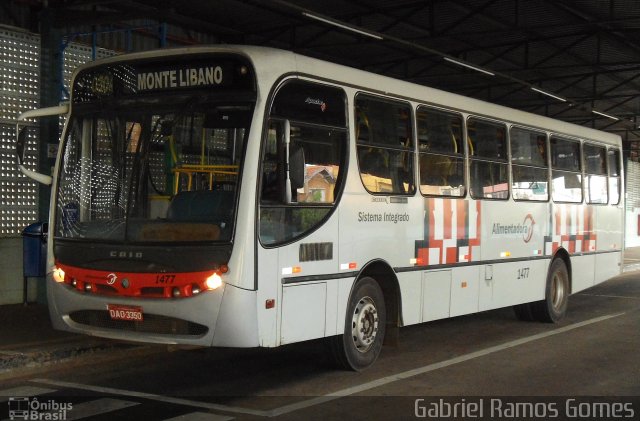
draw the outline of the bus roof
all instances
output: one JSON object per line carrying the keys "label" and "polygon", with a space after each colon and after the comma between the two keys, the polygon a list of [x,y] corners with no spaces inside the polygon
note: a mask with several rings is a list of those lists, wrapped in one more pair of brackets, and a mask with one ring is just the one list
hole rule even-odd
{"label": "bus roof", "polygon": [[491,118],[511,123],[553,132],[559,134],[620,146],[622,140],[618,135],[507,107],[445,91],[325,61],[294,53],[290,51],[267,47],[238,45],[212,45],[147,51],[115,56],[89,63],[78,68],[73,77],[81,70],[103,64],[165,56],[181,56],[193,54],[220,53],[238,53],[250,59],[256,68],[258,74],[268,73],[274,81],[286,74],[295,74],[312,77],[347,86],[364,91],[458,111],[482,117]]}

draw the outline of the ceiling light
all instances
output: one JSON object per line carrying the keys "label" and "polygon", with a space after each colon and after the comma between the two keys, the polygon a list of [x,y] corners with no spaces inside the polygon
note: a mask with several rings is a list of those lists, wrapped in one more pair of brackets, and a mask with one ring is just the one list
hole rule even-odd
{"label": "ceiling light", "polygon": [[596,110],[592,110],[592,113],[603,116],[604,117],[617,121],[621,120],[619,118],[612,115],[601,112]]}
{"label": "ceiling light", "polygon": [[379,35],[365,31],[337,21],[319,16],[306,12],[302,12],[302,15],[315,20],[343,29],[379,40],[383,40],[383,37]]}
{"label": "ceiling light", "polygon": [[445,56],[444,59],[445,60],[451,63],[467,68],[471,69],[475,71],[483,73],[491,76],[495,76],[495,73],[493,73],[489,71],[461,61],[451,58]]}
{"label": "ceiling light", "polygon": [[551,93],[547,92],[543,90],[532,86],[531,89],[532,90],[539,93],[547,96],[553,98],[562,102],[567,102],[567,99],[560,97]]}

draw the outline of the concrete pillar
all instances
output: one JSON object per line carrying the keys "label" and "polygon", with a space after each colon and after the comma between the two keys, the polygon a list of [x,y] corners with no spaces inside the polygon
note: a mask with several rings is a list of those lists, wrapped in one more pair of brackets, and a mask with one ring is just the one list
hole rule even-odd
{"label": "concrete pillar", "polygon": [[[62,80],[62,53],[61,49],[62,37],[61,29],[55,27],[55,9],[45,7],[41,12],[40,17],[41,52],[40,57],[40,107],[58,106],[61,98]],[[38,165],[38,172],[51,175],[56,158],[49,158],[49,144],[57,145],[59,141],[59,118],[55,117],[42,118],[39,120],[40,142]],[[38,220],[44,222],[48,220],[51,189],[50,187],[39,183],[39,199]]]}
{"label": "concrete pillar", "polygon": [[[40,41],[41,45],[40,54],[40,107],[46,107],[59,105],[62,90],[63,60],[61,47],[62,43],[62,31],[55,26],[55,9],[46,7],[40,13]],[[38,172],[52,176],[52,170],[55,163],[55,156],[50,153],[51,147],[55,148],[59,143],[60,130],[58,116],[39,119],[40,142],[38,160]],[[48,222],[51,191],[51,187],[43,184],[38,184],[38,222]],[[37,278],[37,302],[46,303],[46,284],[44,278]]]}

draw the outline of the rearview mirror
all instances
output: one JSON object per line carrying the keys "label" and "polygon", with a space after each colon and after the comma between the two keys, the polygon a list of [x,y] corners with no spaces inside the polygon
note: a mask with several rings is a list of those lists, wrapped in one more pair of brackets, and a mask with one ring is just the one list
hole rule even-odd
{"label": "rearview mirror", "polygon": [[289,120],[284,120],[284,127],[285,159],[285,199],[286,203],[293,203],[294,193],[297,189],[304,186],[305,159],[304,155],[304,151],[302,147],[295,145],[291,143],[291,128]]}
{"label": "rearview mirror", "polygon": [[25,167],[26,148],[28,126],[23,121],[32,118],[47,117],[65,114],[69,112],[69,104],[64,104],[58,106],[26,111],[18,116],[16,126],[16,148],[15,150],[18,161],[18,167],[21,172],[28,177],[42,184],[51,185],[53,179],[51,176],[35,172]]}
{"label": "rearview mirror", "polygon": [[302,147],[294,145],[290,145],[289,166],[290,175],[291,183],[292,190],[296,190],[304,186],[304,179],[305,159],[304,150]]}

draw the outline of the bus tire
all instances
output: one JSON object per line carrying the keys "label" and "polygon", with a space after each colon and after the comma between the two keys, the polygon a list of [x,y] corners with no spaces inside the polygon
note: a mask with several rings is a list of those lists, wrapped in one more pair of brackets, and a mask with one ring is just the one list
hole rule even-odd
{"label": "bus tire", "polygon": [[332,351],[334,359],[338,365],[344,368],[356,371],[360,371],[372,365],[378,357],[382,348],[386,325],[386,310],[383,293],[379,285],[373,278],[365,277],[357,282],[352,291],[348,304],[345,320],[344,334],[332,337]]}
{"label": "bus tire", "polygon": [[545,299],[531,304],[533,314],[538,321],[550,323],[555,323],[562,319],[566,313],[568,304],[569,288],[569,277],[566,265],[561,258],[557,258],[552,263],[549,269],[546,283],[545,294]]}

